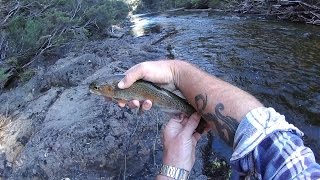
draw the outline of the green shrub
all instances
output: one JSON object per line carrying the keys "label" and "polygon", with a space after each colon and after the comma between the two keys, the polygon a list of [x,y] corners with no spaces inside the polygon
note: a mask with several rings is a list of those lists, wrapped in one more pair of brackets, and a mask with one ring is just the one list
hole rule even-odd
{"label": "green shrub", "polygon": [[36,19],[34,20],[30,19],[32,20],[27,20],[25,24],[25,28],[23,34],[23,42],[26,47],[31,47],[37,43],[37,41],[42,33],[40,32],[42,32],[44,28],[42,22]]}
{"label": "green shrub", "polygon": [[7,78],[6,69],[2,68],[0,68],[0,81],[5,80]]}
{"label": "green shrub", "polygon": [[[63,43],[67,42],[74,38],[80,34],[87,36],[93,35],[99,35],[108,26],[119,21],[127,16],[129,9],[127,5],[123,1],[117,0],[90,0],[86,1],[76,0],[39,0],[36,2],[32,0],[23,0],[19,3],[28,8],[21,8],[11,17],[7,20],[6,24],[1,27],[1,31],[5,31],[8,35],[9,49],[9,57],[33,54],[34,55],[40,52],[48,45],[50,40],[52,47],[58,47]],[[15,4],[11,1],[4,1],[4,7],[7,7],[8,13]]]}
{"label": "green shrub", "polygon": [[36,74],[36,71],[31,69],[27,69],[29,70],[24,71],[19,74],[21,82],[25,82],[29,81],[32,77],[32,76]]}

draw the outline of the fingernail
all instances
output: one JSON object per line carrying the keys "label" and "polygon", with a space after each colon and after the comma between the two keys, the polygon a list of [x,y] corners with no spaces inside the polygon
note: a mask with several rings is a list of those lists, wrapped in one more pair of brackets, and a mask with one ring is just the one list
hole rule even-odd
{"label": "fingernail", "polygon": [[147,101],[146,100],[144,104],[143,102],[143,109],[146,110],[150,110],[152,106],[153,105],[149,102]]}
{"label": "fingernail", "polygon": [[122,81],[121,80],[118,84],[118,86],[120,89],[124,88],[124,82]]}

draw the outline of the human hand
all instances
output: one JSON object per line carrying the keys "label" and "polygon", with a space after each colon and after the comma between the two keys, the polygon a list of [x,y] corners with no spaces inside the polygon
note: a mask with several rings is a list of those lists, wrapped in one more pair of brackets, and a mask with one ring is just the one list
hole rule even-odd
{"label": "human hand", "polygon": [[195,159],[195,148],[198,141],[202,136],[198,133],[194,131],[198,125],[200,120],[200,115],[197,113],[193,113],[188,119],[184,116],[180,116],[180,119],[171,119],[166,126],[163,133],[164,154],[163,157],[163,164],[172,166],[190,171],[194,165]]}
{"label": "human hand", "polygon": [[[125,73],[126,76],[119,82],[118,86],[120,89],[124,89],[129,87],[136,81],[140,79],[141,79],[154,83],[158,84],[160,86],[170,90],[175,90],[176,88],[174,81],[175,77],[175,67],[174,65],[175,61],[170,60],[172,61],[150,61],[141,63],[136,65],[132,67],[127,71]],[[152,106],[152,102],[149,100],[145,100],[142,104],[142,109],[145,110],[149,110]],[[133,100],[128,103],[129,107],[133,108],[138,107],[140,106],[140,102],[137,100]],[[119,106],[124,107],[126,103],[119,103]]]}

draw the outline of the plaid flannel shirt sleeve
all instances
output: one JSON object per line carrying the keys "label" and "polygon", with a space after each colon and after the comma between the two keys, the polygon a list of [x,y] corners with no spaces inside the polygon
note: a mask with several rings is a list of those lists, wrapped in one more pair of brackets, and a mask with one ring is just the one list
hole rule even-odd
{"label": "plaid flannel shirt sleeve", "polygon": [[279,114],[272,108],[261,107],[250,111],[241,122],[236,133],[234,143],[234,151],[231,158],[231,165],[240,175],[242,177],[257,179],[320,179],[320,165],[316,163],[313,152],[308,147],[304,146],[302,139],[303,133],[297,128],[286,121],[284,116]]}

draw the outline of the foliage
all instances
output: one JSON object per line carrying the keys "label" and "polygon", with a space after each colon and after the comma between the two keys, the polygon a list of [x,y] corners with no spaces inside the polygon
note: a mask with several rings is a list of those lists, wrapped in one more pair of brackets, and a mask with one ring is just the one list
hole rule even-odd
{"label": "foliage", "polygon": [[0,21],[1,32],[7,33],[6,40],[9,45],[6,59],[7,58],[14,57],[21,57],[30,58],[25,55],[35,55],[40,54],[52,48],[58,47],[71,39],[76,38],[81,34],[85,36],[89,36],[93,34],[97,35],[101,35],[106,28],[127,16],[129,10],[127,4],[120,0],[89,0],[85,1],[81,0],[40,0],[36,1],[28,0],[21,0],[19,1],[3,1],[3,7],[4,11],[2,11],[3,15]]}
{"label": "foliage", "polygon": [[179,8],[183,7],[190,8],[207,8],[211,7],[213,8],[219,6],[221,2],[225,1],[223,0],[140,0],[139,3],[136,3],[137,7],[135,11],[133,12],[138,13],[142,13],[150,11],[154,11],[165,10],[172,8]]}
{"label": "foliage", "polygon": [[10,69],[4,67],[0,67],[0,90],[2,89],[13,76],[14,75],[12,71],[10,71]]}
{"label": "foliage", "polygon": [[7,78],[6,69],[2,68],[0,68],[0,81],[5,80]]}
{"label": "foliage", "polygon": [[32,78],[32,76],[36,74],[36,71],[31,69],[27,69],[29,70],[24,71],[19,74],[21,82],[26,82]]}

